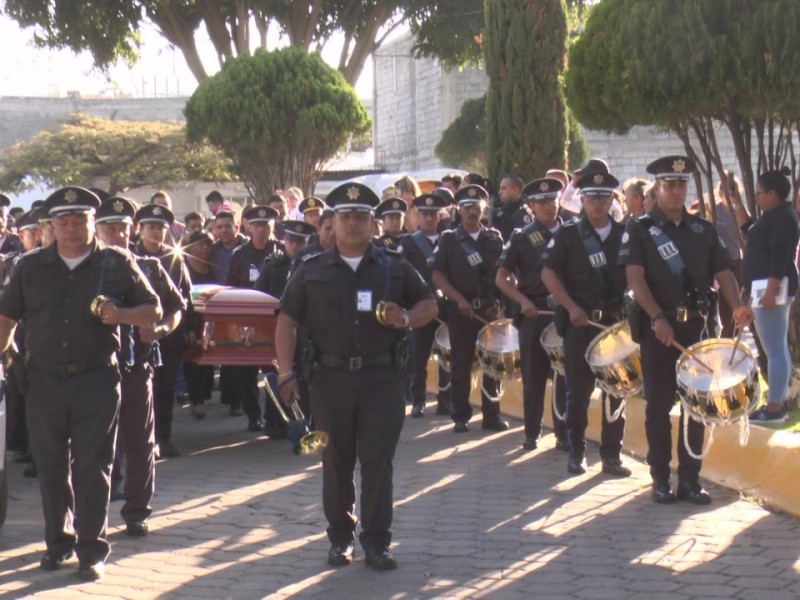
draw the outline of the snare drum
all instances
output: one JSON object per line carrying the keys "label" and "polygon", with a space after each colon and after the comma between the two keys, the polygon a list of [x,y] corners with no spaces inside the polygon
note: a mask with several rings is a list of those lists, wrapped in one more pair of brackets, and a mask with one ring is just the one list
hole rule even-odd
{"label": "snare drum", "polygon": [[441,368],[450,373],[452,363],[450,337],[448,328],[446,324],[442,324],[436,329],[432,349],[432,354],[437,360]]}
{"label": "snare drum", "polygon": [[477,354],[481,369],[485,374],[495,379],[515,379],[521,376],[521,361],[519,347],[518,331],[513,325],[511,319],[501,319],[492,322],[482,328],[479,332],[477,342]]}
{"label": "snare drum", "polygon": [[639,345],[632,340],[628,321],[622,321],[605,329],[590,342],[585,354],[586,361],[597,378],[599,387],[613,396],[623,398],[636,394],[643,388],[642,371]]}
{"label": "snare drum", "polygon": [[540,344],[548,356],[553,370],[560,375],[564,376],[564,353],[563,338],[559,336],[556,331],[554,323],[550,323],[544,329],[540,337]]}
{"label": "snare drum", "polygon": [[688,351],[696,356],[713,370],[713,375],[684,353],[680,356],[676,366],[678,392],[685,410],[698,420],[707,424],[727,425],[748,417],[757,407],[760,397],[760,385],[756,360],[747,345],[739,344],[731,366],[729,364],[735,340],[725,338],[704,340],[689,347]]}

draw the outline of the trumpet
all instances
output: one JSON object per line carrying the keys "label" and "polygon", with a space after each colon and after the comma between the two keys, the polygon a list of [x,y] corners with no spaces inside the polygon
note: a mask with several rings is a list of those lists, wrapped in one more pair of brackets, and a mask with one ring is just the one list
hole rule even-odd
{"label": "trumpet", "polygon": [[303,413],[295,397],[292,397],[290,408],[294,419],[290,419],[283,408],[281,400],[275,395],[269,382],[267,381],[265,386],[268,394],[284,421],[292,427],[294,423],[298,423],[299,433],[299,453],[304,456],[308,456],[317,454],[323,451],[328,444],[329,438],[327,432],[317,431],[310,431]]}

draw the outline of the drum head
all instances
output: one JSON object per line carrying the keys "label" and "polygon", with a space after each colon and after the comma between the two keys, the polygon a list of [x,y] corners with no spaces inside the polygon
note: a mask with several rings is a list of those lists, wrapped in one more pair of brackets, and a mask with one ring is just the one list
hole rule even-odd
{"label": "drum head", "polygon": [[592,340],[586,351],[586,359],[589,365],[601,367],[618,363],[623,361],[638,349],[639,345],[632,340],[628,323],[624,321],[607,328]]}
{"label": "drum head", "polygon": [[490,323],[482,328],[479,333],[478,340],[478,345],[486,351],[500,353],[508,351],[515,351],[519,349],[518,331],[513,325],[511,319],[501,319]]}
{"label": "drum head", "polygon": [[450,339],[449,332],[448,328],[446,324],[441,324],[437,329],[434,336],[434,341],[442,348],[451,349]]}
{"label": "drum head", "polygon": [[543,330],[540,338],[540,342],[543,347],[559,347],[563,346],[563,339],[557,332],[554,323],[550,323]]}
{"label": "drum head", "polygon": [[705,393],[721,392],[731,388],[742,382],[749,377],[755,366],[755,360],[748,347],[739,344],[732,366],[728,364],[730,360],[734,342],[727,339],[713,339],[703,341],[690,347],[689,350],[713,370],[713,375],[699,365],[687,355],[682,355],[677,365],[677,375],[679,384],[686,388]]}

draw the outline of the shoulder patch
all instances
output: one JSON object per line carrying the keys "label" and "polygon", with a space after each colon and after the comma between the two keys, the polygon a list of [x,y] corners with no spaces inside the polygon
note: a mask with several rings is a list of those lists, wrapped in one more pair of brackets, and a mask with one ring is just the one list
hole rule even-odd
{"label": "shoulder patch", "polygon": [[547,245],[547,248],[551,248],[554,247],[555,243],[555,238],[551,238]]}
{"label": "shoulder patch", "polygon": [[629,232],[625,231],[621,239],[621,241],[623,244],[628,242],[628,241],[630,238]]}

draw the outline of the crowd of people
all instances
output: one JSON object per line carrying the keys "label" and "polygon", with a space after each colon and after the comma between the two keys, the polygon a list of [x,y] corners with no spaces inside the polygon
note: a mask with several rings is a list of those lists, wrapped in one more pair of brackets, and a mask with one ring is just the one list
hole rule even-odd
{"label": "crowd of people", "polygon": [[[610,327],[626,318],[641,352],[653,501],[711,503],[699,480],[705,427],[681,411],[676,489],[671,482],[672,433],[669,414],[676,401],[678,349],[722,332],[729,337],[754,320],[770,384],[767,404],[749,418],[767,423],[786,419],[785,399],[792,367],[787,344],[789,305],[797,291],[798,217],[788,200],[791,186],[784,172],[763,172],[757,181],[758,218],[751,217],[732,176],[718,190],[715,224],[697,215],[688,192],[695,166],[688,157],[668,155],[646,166],[651,179],[631,179],[622,186],[603,160],[593,159],[570,175],[556,168],[527,183],[515,174],[502,177],[496,191],[480,174],[448,175],[428,194],[406,176],[379,194],[359,183],[344,183],[322,200],[291,188],[236,213],[219,191],[207,195],[208,215],[194,211],[176,220],[169,194],[159,190],[146,205],[93,188],[65,186],[27,212],[10,208],[10,198],[0,194],[0,344],[6,352],[9,405],[8,447],[40,482],[47,549],[39,564],[43,570],[56,570],[77,553],[80,578],[101,578],[110,548],[105,535],[110,500],[119,500],[129,536],[148,535],[157,460],[181,456],[171,437],[174,406],[187,405],[196,419],[205,418],[215,379],[215,368],[183,361],[183,349],[197,340],[191,286],[211,284],[259,290],[281,299],[276,330],[277,371],[265,381],[288,406],[294,399],[330,440],[323,454],[323,504],[330,543],[329,564],[340,567],[352,562],[357,521],[367,564],[378,571],[397,568],[391,551],[392,461],[408,403],[412,418],[425,418],[429,359],[439,330],[449,332],[449,357],[439,361],[435,413],[452,417],[454,433],[468,434],[473,411],[469,398],[478,335],[484,325],[506,316],[518,330],[524,413],[523,450],[540,447],[547,381],[552,378],[555,445],[566,453],[566,473],[577,476],[587,471],[585,432],[595,377],[584,356],[598,325]],[[232,417],[245,417],[247,430],[277,439],[287,437],[287,424],[268,396],[261,400],[259,367],[224,365],[219,368],[220,399]],[[623,399],[611,396],[602,417],[601,472],[616,478],[632,474],[622,461]],[[500,414],[498,381],[485,372],[481,381],[481,429],[496,432],[510,427]],[[556,373],[539,339],[552,323],[564,343],[563,375]],[[355,463],[361,462],[361,505],[356,511]],[[761,281],[758,298],[748,298]]]}

